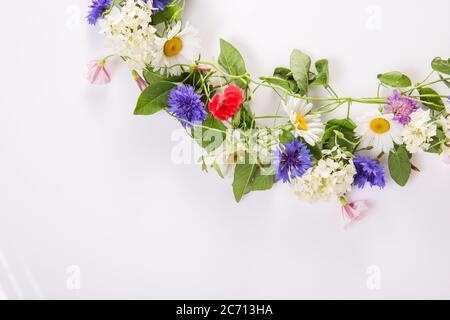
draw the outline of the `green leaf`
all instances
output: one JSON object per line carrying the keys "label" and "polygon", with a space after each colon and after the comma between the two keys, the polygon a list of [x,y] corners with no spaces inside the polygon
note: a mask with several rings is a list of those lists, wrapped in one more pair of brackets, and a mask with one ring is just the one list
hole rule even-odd
{"label": "green leaf", "polygon": [[195,86],[197,81],[195,79],[197,75],[198,71],[185,72],[180,75],[174,76],[170,76],[166,75],[154,70],[150,67],[147,67],[143,72],[144,79],[150,84],[158,82],[168,82],[179,83],[183,82],[185,84],[189,84]]}
{"label": "green leaf", "polygon": [[337,126],[345,128],[351,130],[355,130],[357,126],[356,125],[351,119],[332,119],[334,120],[330,120],[327,124],[329,126]]}
{"label": "green leaf", "polygon": [[316,144],[313,146],[310,145],[305,142],[305,144],[309,150],[312,156],[317,160],[321,160],[323,156],[322,151],[322,150],[318,144]]}
{"label": "green leaf", "polygon": [[308,94],[309,74],[310,69],[311,65],[311,58],[297,49],[292,51],[291,57],[290,66],[295,80],[297,84],[299,90],[299,94],[304,96]]}
{"label": "green leaf", "polygon": [[155,11],[152,16],[152,24],[155,25],[166,22],[170,22],[179,20],[181,18],[180,13],[181,13],[181,9],[179,5],[177,4],[173,4],[175,5],[170,5],[165,8],[164,10],[160,11]]}
{"label": "green leaf", "polygon": [[[354,131],[356,128],[356,124],[352,120],[348,119],[335,119],[329,121],[326,125],[325,132],[322,139],[322,144],[330,149],[334,147],[336,143],[340,146],[350,151],[355,147],[353,145],[347,141],[350,141],[356,144],[357,140],[355,136]],[[341,139],[339,134],[342,134],[346,140]],[[336,134],[337,131],[339,135]]]}
{"label": "green leaf", "polygon": [[410,87],[412,84],[410,78],[400,72],[396,71],[392,72],[391,72],[383,74],[378,74],[378,78],[382,83],[387,85],[391,87],[400,88]]}
{"label": "green leaf", "polygon": [[220,121],[209,115],[206,121],[202,123],[202,127],[195,127],[192,129],[194,138],[200,146],[208,152],[211,152],[221,146],[225,139],[227,129],[225,125]]}
{"label": "green leaf", "polygon": [[450,59],[446,60],[439,58],[441,57],[436,57],[432,62],[432,66],[433,70],[449,75],[450,75]]}
{"label": "green leaf", "polygon": [[293,76],[291,70],[287,68],[281,67],[279,67],[274,70],[274,77],[275,77],[287,80],[289,79],[293,79]]}
{"label": "green leaf", "polygon": [[237,164],[235,169],[233,187],[233,191],[236,201],[239,202],[241,201],[243,197],[248,191],[254,178],[256,170],[256,164],[250,164],[244,163],[246,164]]}
{"label": "green leaf", "polygon": [[295,137],[294,136],[291,131],[286,130],[282,130],[282,132],[280,136],[279,135],[280,142],[283,146],[284,145],[291,143]]}
{"label": "green leaf", "polygon": [[315,79],[311,84],[311,85],[316,86],[327,86],[329,83],[329,72],[328,61],[327,59],[318,60],[315,64],[318,74]]}
{"label": "green leaf", "polygon": [[290,92],[295,93],[297,89],[298,89],[296,84],[295,81],[291,81],[289,80],[276,77],[261,77],[260,80],[264,81],[272,85],[273,86],[282,88]]}
{"label": "green leaf", "polygon": [[[427,107],[433,110],[440,111],[444,110],[445,106],[441,98],[440,98],[438,93],[434,90],[430,88],[426,87],[427,88],[419,88],[418,91],[421,96],[420,98],[423,104]],[[424,95],[434,95],[437,97],[422,96]]]}
{"label": "green leaf", "polygon": [[256,172],[253,183],[252,188],[253,191],[261,191],[270,190],[273,186],[275,182],[275,175],[266,175],[262,174],[260,169],[259,168]]}
{"label": "green leaf", "polygon": [[168,78],[160,73],[161,72],[156,72],[152,70],[148,69],[144,69],[143,74],[144,78],[148,84],[152,84],[152,83],[168,81]]}
{"label": "green leaf", "polygon": [[151,84],[143,91],[138,100],[136,108],[134,112],[135,115],[150,115],[154,114],[167,107],[168,100],[168,96],[171,90],[177,85],[169,82],[157,82]]}
{"label": "green leaf", "polygon": [[[228,74],[235,76],[243,76],[247,74],[247,72],[244,59],[238,50],[231,44],[221,38],[220,43],[221,50],[218,62],[225,70]],[[239,79],[236,83],[242,88],[246,89],[247,83]]]}
{"label": "green leaf", "polygon": [[396,150],[390,152],[388,163],[389,163],[389,168],[391,176],[396,183],[402,187],[406,185],[410,177],[412,169],[411,170],[410,155],[402,144],[401,146],[398,146]]}
{"label": "green leaf", "polygon": [[442,75],[439,75],[440,78],[447,87],[450,88],[450,82],[446,80],[445,79]]}
{"label": "green leaf", "polygon": [[433,138],[430,144],[431,146],[426,152],[430,153],[441,154],[442,154],[443,150],[443,146],[447,140],[447,137],[443,130],[440,127],[439,129],[438,127],[436,136]]}

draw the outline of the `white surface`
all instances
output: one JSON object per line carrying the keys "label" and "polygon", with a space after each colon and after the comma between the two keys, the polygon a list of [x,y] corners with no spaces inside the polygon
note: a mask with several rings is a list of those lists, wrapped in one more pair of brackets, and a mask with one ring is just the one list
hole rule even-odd
{"label": "white surface", "polygon": [[[108,87],[90,87],[82,77],[86,62],[105,53],[101,36],[83,22],[87,1],[10,1],[3,3],[4,14],[0,24],[3,31],[0,112],[0,298],[346,298],[450,298],[450,280],[448,186],[450,167],[444,165],[436,155],[418,156],[414,161],[422,170],[404,190],[391,183],[383,192],[374,189],[353,193],[352,199],[369,199],[373,205],[370,215],[356,227],[346,232],[342,231],[340,212],[336,203],[309,205],[296,200],[287,186],[280,186],[271,192],[252,194],[239,205],[234,203],[229,182],[223,182],[213,173],[206,175],[195,165],[174,165],[171,161],[172,133],[179,125],[162,114],[147,118],[133,117],[132,112],[139,93],[126,67],[118,63],[112,64],[113,82]],[[377,73],[399,69],[419,81],[427,75],[431,59],[438,55],[448,57],[450,52],[448,37],[450,2],[438,0],[422,1],[349,1],[190,0],[186,16],[201,32],[206,56],[218,56],[218,38],[225,37],[241,49],[253,74],[269,74],[274,67],[287,64],[291,49],[297,47],[317,58],[329,57],[334,88],[343,95],[371,96],[375,94]],[[267,91],[261,94],[255,108],[259,114],[267,114],[277,100]],[[80,270],[82,287],[75,291],[70,284]],[[380,274],[379,291],[366,284]],[[382,25],[377,28],[377,11]]]}

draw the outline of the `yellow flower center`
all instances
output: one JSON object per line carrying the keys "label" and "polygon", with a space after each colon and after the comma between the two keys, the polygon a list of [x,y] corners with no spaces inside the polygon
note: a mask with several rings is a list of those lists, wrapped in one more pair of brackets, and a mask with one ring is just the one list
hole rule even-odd
{"label": "yellow flower center", "polygon": [[371,121],[370,126],[371,130],[375,133],[380,135],[385,133],[389,131],[391,127],[390,122],[387,120],[383,118],[376,118]]}
{"label": "yellow flower center", "polygon": [[169,57],[173,57],[178,55],[183,48],[183,41],[179,37],[175,37],[172,39],[167,41],[164,46],[164,52],[165,56]]}
{"label": "yellow flower center", "polygon": [[303,131],[307,131],[308,129],[308,125],[305,119],[302,115],[298,114],[296,114],[295,119],[295,126],[298,130]]}

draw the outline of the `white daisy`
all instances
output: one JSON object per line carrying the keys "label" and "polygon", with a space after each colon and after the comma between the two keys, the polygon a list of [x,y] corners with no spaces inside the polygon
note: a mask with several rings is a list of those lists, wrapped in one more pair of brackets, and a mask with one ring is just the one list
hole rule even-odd
{"label": "white daisy", "polygon": [[310,102],[309,105],[305,100],[297,99],[299,98],[290,97],[287,102],[283,102],[283,107],[286,112],[289,116],[290,120],[293,125],[295,129],[296,135],[303,138],[308,144],[314,146],[323,136],[325,127],[321,119],[321,116],[317,114],[309,114],[313,106]]}
{"label": "white daisy", "polygon": [[376,156],[382,153],[389,153],[394,147],[394,143],[399,144],[403,143],[401,133],[402,125],[393,120],[393,114],[383,114],[378,111],[367,114],[357,121],[357,127],[355,131],[356,135],[361,138],[360,148],[367,148],[372,147],[370,154],[371,153]]}
{"label": "white daisy", "polygon": [[183,30],[182,27],[181,22],[178,22],[168,33],[166,37],[158,38],[156,41],[156,47],[157,47],[152,64],[155,69],[163,72],[167,70],[171,75],[178,75],[182,73],[182,68],[178,67],[169,68],[179,64],[190,64],[194,63],[200,52],[201,47],[200,44],[200,40],[198,37],[198,31],[187,23]]}

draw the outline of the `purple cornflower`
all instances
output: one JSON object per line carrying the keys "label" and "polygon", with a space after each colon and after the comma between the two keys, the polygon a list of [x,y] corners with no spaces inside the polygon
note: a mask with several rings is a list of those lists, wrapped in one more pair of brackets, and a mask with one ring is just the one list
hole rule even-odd
{"label": "purple cornflower", "polygon": [[385,108],[385,110],[394,114],[394,120],[395,120],[404,125],[408,124],[411,120],[410,115],[419,109],[418,103],[410,98],[402,95],[398,90],[394,90],[392,96],[388,98],[388,104]]}
{"label": "purple cornflower", "polygon": [[376,186],[384,188],[386,184],[385,179],[385,169],[380,165],[378,161],[358,156],[353,160],[357,173],[354,179],[354,184],[361,189],[364,188],[365,184],[369,183],[371,187]]}
{"label": "purple cornflower", "polygon": [[175,87],[170,93],[168,102],[169,108],[169,112],[179,118],[182,125],[186,127],[192,128],[194,124],[201,124],[207,119],[208,115],[204,104],[201,100],[202,96],[195,93],[195,89],[193,87],[186,85]]}
{"label": "purple cornflower", "polygon": [[89,5],[90,10],[87,17],[86,17],[89,24],[94,25],[97,23],[98,19],[102,16],[105,11],[109,9],[111,4],[111,0],[92,0],[92,2],[90,6]]}
{"label": "purple cornflower", "polygon": [[[153,0],[153,7],[158,10],[164,10],[166,6],[172,2],[174,0]],[[149,1],[147,0],[142,0],[146,3]]]}
{"label": "purple cornflower", "polygon": [[277,174],[277,179],[285,182],[289,182],[293,179],[303,176],[306,172],[308,170],[313,167],[312,158],[309,150],[306,145],[299,141],[298,139],[294,138],[292,142],[284,146],[280,146],[280,148],[275,154],[274,164],[278,173]]}

